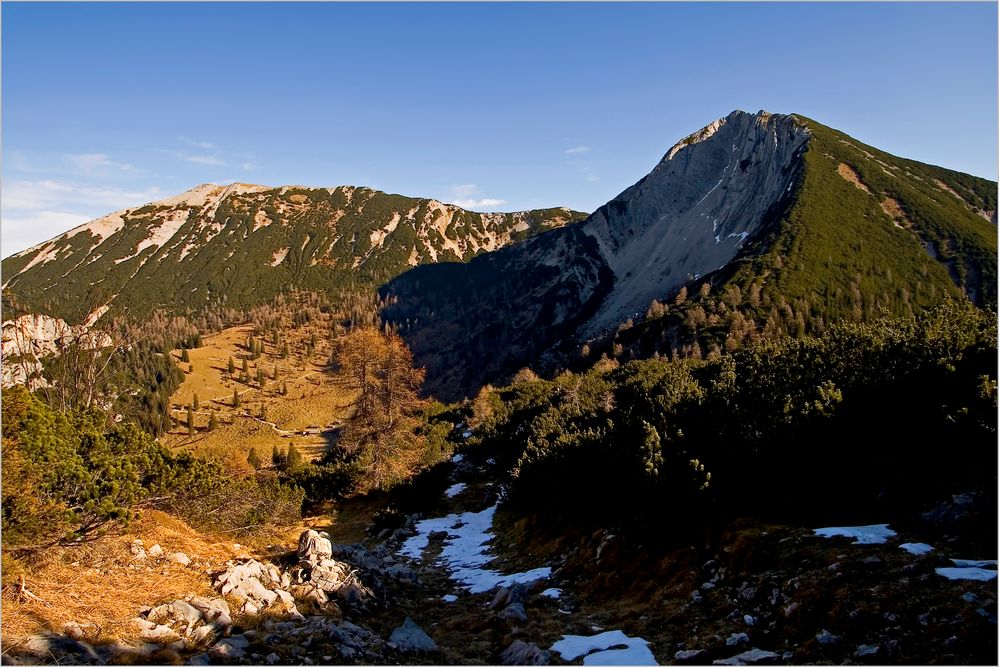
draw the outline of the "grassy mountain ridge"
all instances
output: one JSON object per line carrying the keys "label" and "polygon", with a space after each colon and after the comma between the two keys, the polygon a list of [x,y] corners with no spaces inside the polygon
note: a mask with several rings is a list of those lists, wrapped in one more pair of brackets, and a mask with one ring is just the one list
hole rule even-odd
{"label": "grassy mountain ridge", "polygon": [[560,208],[508,213],[476,213],[429,199],[418,199],[347,186],[332,189],[235,185],[227,187],[205,185],[170,199],[106,216],[2,261],[6,304],[16,310],[43,312],[77,323],[106,304],[113,313],[125,312],[139,317],[157,308],[175,311],[196,310],[220,304],[243,309],[267,302],[279,293],[294,288],[324,291],[376,287],[414,265],[442,261],[464,262],[476,255],[582,218],[583,214]]}

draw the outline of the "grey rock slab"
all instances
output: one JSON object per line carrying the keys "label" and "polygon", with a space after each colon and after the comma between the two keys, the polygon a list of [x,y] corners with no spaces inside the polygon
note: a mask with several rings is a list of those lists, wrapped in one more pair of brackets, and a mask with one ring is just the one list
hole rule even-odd
{"label": "grey rock slab", "polygon": [[878,645],[863,644],[858,646],[854,652],[854,657],[867,657],[875,655],[879,652],[880,649]]}
{"label": "grey rock slab", "polygon": [[755,648],[749,650],[726,659],[714,660],[712,665],[745,665],[768,664],[773,664],[781,660],[781,656],[776,653]]}
{"label": "grey rock slab", "polygon": [[513,602],[506,607],[499,615],[501,618],[511,621],[527,622],[527,613],[522,602]]}
{"label": "grey rock slab", "polygon": [[393,631],[390,637],[389,641],[397,647],[401,652],[436,652],[438,647],[432,638],[428,635],[410,618],[406,617],[404,623]]}
{"label": "grey rock slab", "polygon": [[500,655],[500,664],[505,665],[548,665],[550,661],[550,653],[541,649],[533,643],[527,643],[519,639],[512,642]]}
{"label": "grey rock slab", "polygon": [[818,642],[823,645],[833,645],[839,643],[842,638],[827,631],[824,629],[817,633],[815,637]]}

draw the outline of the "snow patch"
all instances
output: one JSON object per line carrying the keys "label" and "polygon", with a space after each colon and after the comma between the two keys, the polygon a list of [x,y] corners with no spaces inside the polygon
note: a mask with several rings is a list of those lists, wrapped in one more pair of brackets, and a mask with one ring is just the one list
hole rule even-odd
{"label": "snow patch", "polygon": [[956,567],[963,568],[969,568],[973,567],[984,568],[991,567],[995,568],[997,565],[997,560],[979,560],[957,559],[951,559],[951,561]]}
{"label": "snow patch", "polygon": [[415,524],[416,534],[405,541],[397,552],[401,555],[418,560],[429,543],[429,534],[444,531],[447,535],[439,560],[451,571],[451,578],[472,593],[480,593],[502,586],[507,586],[517,583],[528,583],[549,577],[551,573],[551,567],[540,567],[524,572],[505,574],[485,568],[494,558],[488,552],[487,544],[492,538],[490,531],[497,504],[478,512],[468,512],[423,520]]}
{"label": "snow patch", "polygon": [[923,543],[905,543],[898,546],[908,553],[915,555],[922,555],[934,550],[933,546]]}
{"label": "snow patch", "polygon": [[991,570],[979,567],[939,567],[935,569],[937,574],[951,580],[964,580],[989,581],[996,578],[999,573],[995,570]]}
{"label": "snow patch", "polygon": [[562,589],[556,588],[549,588],[541,592],[541,596],[547,597],[553,599],[560,599],[562,594]]}
{"label": "snow patch", "polygon": [[629,637],[619,630],[612,630],[588,637],[577,635],[563,635],[562,639],[552,645],[551,650],[559,653],[563,660],[570,661],[584,655],[583,665],[658,665],[654,656],[648,647],[649,641],[636,637]]}
{"label": "snow patch", "polygon": [[447,595],[443,595],[441,599],[446,602],[452,603],[453,602],[457,601],[457,596],[453,594],[445,594]]}
{"label": "snow patch", "polygon": [[453,485],[446,490],[445,494],[448,498],[452,498],[461,493],[466,487],[465,483],[460,482]]}
{"label": "snow patch", "polygon": [[855,538],[854,544],[881,544],[886,542],[888,538],[897,535],[895,531],[889,528],[887,524],[876,524],[874,525],[847,527],[828,527],[815,529],[814,533],[819,536],[826,537],[841,536]]}

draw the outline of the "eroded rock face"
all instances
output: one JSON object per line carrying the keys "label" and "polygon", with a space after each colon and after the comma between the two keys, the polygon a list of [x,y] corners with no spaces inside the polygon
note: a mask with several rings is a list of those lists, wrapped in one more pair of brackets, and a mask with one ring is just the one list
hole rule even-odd
{"label": "eroded rock face", "polygon": [[651,301],[690,280],[724,266],[734,258],[745,242],[764,227],[783,198],[790,194],[809,132],[791,116],[736,111],[676,144],[650,174],[596,211],[580,226],[597,241],[603,258],[614,273],[614,285],[600,309],[583,329],[592,334],[643,311]]}

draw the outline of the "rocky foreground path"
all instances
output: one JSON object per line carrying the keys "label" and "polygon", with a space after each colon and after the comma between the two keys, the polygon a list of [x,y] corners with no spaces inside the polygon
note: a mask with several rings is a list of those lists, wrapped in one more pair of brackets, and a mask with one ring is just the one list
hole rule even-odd
{"label": "rocky foreground path", "polygon": [[[215,596],[190,595],[136,611],[133,640],[99,644],[88,643],[86,626],[73,623],[58,633],[33,636],[4,662],[96,664],[589,664],[797,664],[815,662],[880,664],[911,661],[930,655],[962,664],[995,654],[995,561],[945,558],[929,544],[905,540],[886,525],[739,531],[708,560],[694,550],[667,561],[624,549],[610,532],[599,531],[552,558],[495,553],[493,523],[502,492],[483,467],[456,457],[439,506],[445,511],[429,516],[402,516],[389,527],[377,529],[365,543],[336,544],[321,530],[305,530],[295,550],[269,560],[233,558],[211,574]],[[580,588],[596,576],[613,583],[625,568],[633,568],[615,591]]]}

